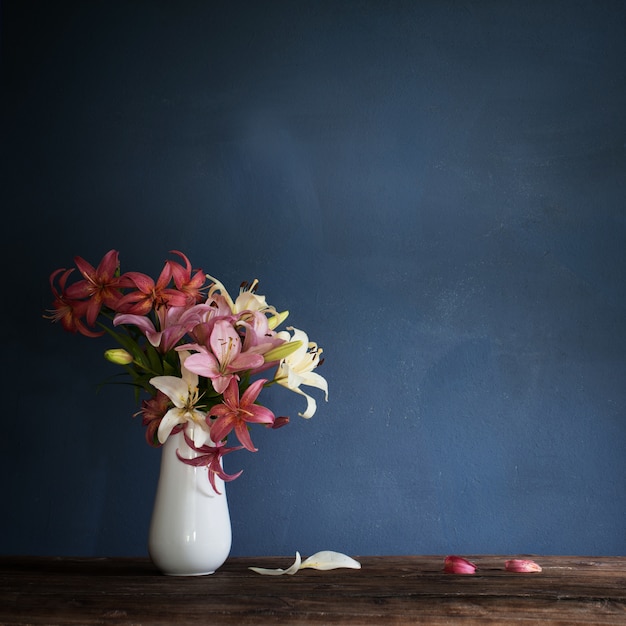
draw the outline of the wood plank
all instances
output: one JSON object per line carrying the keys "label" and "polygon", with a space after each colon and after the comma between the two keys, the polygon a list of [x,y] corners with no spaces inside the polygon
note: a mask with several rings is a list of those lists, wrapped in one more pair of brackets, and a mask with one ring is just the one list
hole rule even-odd
{"label": "wood plank", "polygon": [[343,569],[330,571],[302,570],[293,576],[268,577],[249,571],[248,566],[287,567],[293,559],[286,557],[231,558],[215,575],[200,577],[171,577],[160,575],[147,559],[14,557],[0,557],[0,623],[9,625],[26,624],[258,624],[522,624],[537,623],[558,625],[585,624],[626,624],[626,557],[533,557],[544,569],[537,574],[517,574],[504,571],[504,556],[468,556],[480,566],[476,574],[468,576],[444,574],[442,556],[355,557],[362,562],[362,570]]}

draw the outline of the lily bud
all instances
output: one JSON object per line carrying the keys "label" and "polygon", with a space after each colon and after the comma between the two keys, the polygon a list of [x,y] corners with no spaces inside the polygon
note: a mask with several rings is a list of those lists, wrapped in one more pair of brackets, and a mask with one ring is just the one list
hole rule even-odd
{"label": "lily bud", "polygon": [[129,352],[124,349],[118,348],[120,349],[110,349],[105,351],[104,355],[107,360],[113,363],[120,365],[127,365],[133,362],[133,356]]}
{"label": "lily bud", "polygon": [[289,311],[287,310],[276,314],[268,318],[268,327],[272,330],[282,323],[289,315]]}
{"label": "lily bud", "polygon": [[531,560],[521,559],[513,559],[505,561],[505,569],[508,571],[520,573],[530,573],[541,572],[542,568],[535,562]]}
{"label": "lily bud", "polygon": [[477,568],[475,564],[468,560],[461,557],[452,555],[445,558],[444,565],[444,572],[455,574],[474,574]]}
{"label": "lily bud", "polygon": [[282,360],[300,348],[303,344],[301,340],[296,340],[283,343],[277,347],[270,350],[263,355],[265,362],[269,363]]}
{"label": "lily bud", "polygon": [[288,424],[290,420],[291,419],[287,416],[279,416],[281,417],[276,417],[273,423],[274,424],[269,425],[273,429],[277,429],[282,427]]}

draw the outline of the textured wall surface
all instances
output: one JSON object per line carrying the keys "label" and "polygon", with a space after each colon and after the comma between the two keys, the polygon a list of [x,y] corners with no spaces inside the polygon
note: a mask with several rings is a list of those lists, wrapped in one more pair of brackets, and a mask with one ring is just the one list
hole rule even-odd
{"label": "textured wall surface", "polygon": [[159,451],[146,446],[131,392],[120,386],[97,387],[113,370],[100,356],[109,343],[67,334],[41,317],[51,300],[47,276],[79,254],[95,264],[111,247],[120,251],[123,269],[158,275],[169,250],[178,249],[236,293],[241,281],[260,278],[260,291],[323,348],[330,396],[310,421],[299,419],[303,399],[285,390],[271,391],[271,409],[293,418],[286,429],[254,431],[259,452],[227,456],[226,469],[245,473],[228,487],[236,555],[305,554],[328,548],[354,554],[527,553],[626,554],[626,36],[626,5],[622,2],[382,2],[349,0],[345,2],[41,2],[2,1],[2,203],[4,211],[4,409],[0,453],[3,482],[0,552],[83,555],[146,555],[147,530],[159,466]]}

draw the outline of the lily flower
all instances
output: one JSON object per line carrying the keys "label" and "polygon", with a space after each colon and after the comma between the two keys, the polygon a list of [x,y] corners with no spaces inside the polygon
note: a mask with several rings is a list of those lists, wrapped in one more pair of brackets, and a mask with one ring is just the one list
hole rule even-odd
{"label": "lily flower", "polygon": [[[142,401],[142,408],[136,415],[142,415],[142,424],[146,427],[145,436],[147,443],[153,447],[158,447],[163,444],[159,443],[158,434],[158,429],[162,419],[167,412],[170,404],[170,398],[158,389],[156,394],[148,399]],[[182,425],[178,425],[172,430],[170,434],[175,434],[182,429]]]}
{"label": "lily flower", "polygon": [[122,297],[120,279],[118,275],[119,265],[119,256],[117,250],[110,250],[102,259],[96,269],[80,256],[74,258],[76,265],[84,279],[68,287],[66,293],[67,297],[73,300],[86,300],[86,320],[89,326],[94,325],[103,306],[115,309]]}
{"label": "lily flower", "polygon": [[211,417],[217,417],[211,426],[211,437],[214,442],[224,440],[233,429],[241,444],[248,450],[254,452],[258,451],[253,444],[248,431],[247,423],[260,423],[270,425],[274,423],[275,417],[272,411],[254,403],[267,380],[263,379],[256,380],[246,389],[241,397],[237,381],[232,379],[223,394],[223,403],[213,406],[209,411],[207,419]]}
{"label": "lily flower", "polygon": [[189,356],[189,352],[181,351],[179,355],[181,366],[181,378],[170,376],[158,376],[150,379],[150,383],[157,389],[166,395],[174,405],[163,417],[158,428],[158,439],[161,444],[165,442],[176,426],[190,422],[197,426],[194,430],[194,445],[200,447],[210,440],[210,428],[206,421],[204,412],[196,408],[199,400],[198,376],[186,368],[185,361]]}
{"label": "lily flower", "polygon": [[259,281],[255,278],[251,283],[245,282],[240,285],[240,292],[235,301],[233,300],[224,286],[220,281],[209,275],[206,276],[214,283],[209,290],[207,300],[223,301],[234,315],[247,311],[258,312],[271,315],[268,322],[272,329],[285,320],[289,313],[288,311],[278,313],[274,307],[267,304],[265,296],[259,295],[256,292]]}
{"label": "lily flower", "polygon": [[186,306],[160,307],[156,313],[159,323],[159,329],[155,328],[155,324],[150,317],[126,313],[118,313],[113,320],[113,326],[126,325],[136,325],[146,337],[152,346],[158,349],[161,353],[165,354],[175,347],[178,342],[195,326],[203,321],[212,310],[211,306],[204,304],[198,304],[190,307]]}
{"label": "lily flower", "polygon": [[263,311],[268,309],[270,305],[267,305],[265,296],[256,294],[256,290],[258,285],[259,280],[255,278],[253,282],[248,284],[244,283],[240,286],[240,292],[235,301],[235,312],[248,311]]}
{"label": "lily flower", "polygon": [[[86,314],[88,302],[80,300],[73,300],[68,297],[66,291],[66,283],[69,276],[74,270],[72,269],[67,270],[63,268],[57,270],[50,275],[50,285],[54,298],[53,305],[53,309],[47,311],[48,315],[44,315],[44,318],[52,320],[54,322],[61,322],[62,327],[69,332],[75,333],[77,332],[85,336],[95,338],[103,335],[105,331],[91,331],[82,321]],[[58,288],[55,284],[58,276]]]}
{"label": "lily flower", "polygon": [[[247,353],[261,354],[264,358],[264,362],[261,367],[255,368],[254,373],[267,369],[277,363],[282,357],[273,356],[276,349],[282,346],[286,343],[284,339],[277,336],[275,332],[270,329],[267,317],[258,311],[240,313],[236,322],[236,327],[244,331],[243,344],[243,351]],[[271,358],[266,355],[272,353]],[[292,351],[287,349],[287,353]]]}
{"label": "lily flower", "polygon": [[210,350],[199,344],[187,344],[176,349],[189,349],[199,350],[195,354],[191,354],[186,361],[186,367],[197,374],[210,379],[214,388],[217,393],[223,393],[231,381],[236,378],[237,372],[247,371],[261,366],[264,362],[263,355],[243,352],[241,339],[231,321],[226,319],[216,319],[209,336],[209,344]]}
{"label": "lily flower", "polygon": [[505,568],[507,571],[519,573],[534,573],[541,572],[542,568],[536,562],[532,560],[522,559],[513,559],[505,561]]}
{"label": "lily flower", "polygon": [[214,491],[219,495],[220,491],[217,489],[215,477],[219,477],[224,481],[231,481],[237,478],[242,474],[243,470],[241,470],[235,474],[229,474],[225,473],[222,466],[221,459],[225,454],[242,449],[242,446],[226,448],[224,442],[213,443],[212,441],[207,445],[197,447],[194,443],[188,436],[185,429],[184,434],[185,440],[189,447],[195,451],[201,453],[199,456],[192,458],[186,458],[180,455],[178,449],[176,452],[178,459],[184,463],[195,467],[206,466],[210,483]]}
{"label": "lily flower", "polygon": [[202,288],[206,280],[206,276],[202,270],[196,270],[192,277],[192,267],[190,262],[186,255],[176,250],[172,250],[170,253],[176,254],[182,258],[185,263],[185,267],[174,261],[167,261],[170,267],[171,274],[176,288],[187,296],[187,303],[192,304],[201,301],[203,297]]}
{"label": "lily flower", "polygon": [[188,304],[188,295],[169,286],[172,276],[172,262],[167,260],[156,282],[148,275],[138,272],[127,272],[120,278],[120,282],[123,287],[134,287],[135,291],[128,293],[121,298],[117,304],[117,311],[139,315],[145,315],[152,310],[165,306],[184,306]]}
{"label": "lily flower", "polygon": [[327,381],[320,375],[312,371],[320,364],[320,357],[322,350],[314,342],[309,342],[308,336],[302,331],[289,326],[288,330],[293,330],[293,338],[286,332],[281,332],[277,335],[289,342],[300,342],[299,347],[293,352],[285,357],[279,366],[274,379],[275,382],[305,397],[307,402],[307,407],[304,413],[298,414],[306,419],[313,416],[316,410],[316,400],[300,389],[301,385],[312,386],[324,391],[326,402],[328,398],[328,388]]}
{"label": "lily flower", "polygon": [[217,279],[209,275],[207,276],[213,283],[208,292],[208,301],[217,295],[221,297],[226,303],[233,314],[247,310],[252,310],[263,311],[267,306],[264,296],[257,296],[254,292],[259,281],[255,279],[252,284],[242,283],[240,289],[240,294],[237,299],[237,304],[233,300],[224,285]]}
{"label": "lily flower", "polygon": [[452,555],[453,556],[447,556],[444,561],[444,572],[455,574],[474,574],[477,568],[475,564],[464,558]]}

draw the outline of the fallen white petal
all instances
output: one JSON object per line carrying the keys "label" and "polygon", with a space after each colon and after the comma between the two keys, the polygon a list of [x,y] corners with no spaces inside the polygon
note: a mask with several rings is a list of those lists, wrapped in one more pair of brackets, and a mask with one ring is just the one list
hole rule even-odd
{"label": "fallen white petal", "polygon": [[292,575],[296,573],[299,569],[301,564],[301,557],[299,552],[296,552],[296,557],[294,563],[287,569],[271,569],[256,567],[250,567],[249,569],[257,573],[265,575],[281,575],[285,574]]}
{"label": "fallen white petal", "polygon": [[320,570],[329,570],[339,568],[344,568],[361,569],[361,563],[344,554],[333,551],[320,551],[309,557],[301,564],[300,569],[308,568],[312,568]]}
{"label": "fallen white petal", "polygon": [[332,551],[320,551],[309,557],[302,563],[300,553],[296,551],[296,557],[294,563],[287,569],[272,569],[256,567],[249,567],[249,569],[257,573],[265,575],[281,575],[285,574],[292,575],[296,573],[299,569],[310,568],[321,570],[329,570],[339,568],[361,569],[361,563],[344,554]]}

